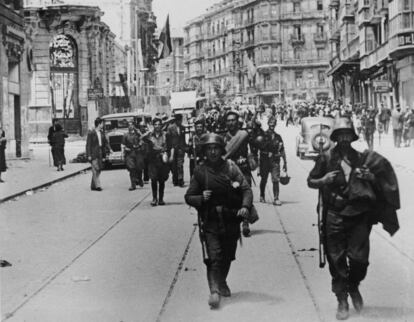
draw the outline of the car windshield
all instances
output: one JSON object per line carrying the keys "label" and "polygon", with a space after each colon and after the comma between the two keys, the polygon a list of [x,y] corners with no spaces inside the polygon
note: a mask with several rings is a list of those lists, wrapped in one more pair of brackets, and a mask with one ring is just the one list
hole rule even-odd
{"label": "car windshield", "polygon": [[314,130],[316,129],[321,130],[322,127],[322,130],[329,130],[330,128],[330,126],[325,124],[313,124],[312,126],[311,124],[311,129]]}
{"label": "car windshield", "polygon": [[123,117],[125,118],[110,119],[106,119],[105,122],[105,129],[106,131],[110,131],[116,129],[124,129],[128,128],[128,122],[132,121],[133,123],[134,119],[133,117]]}

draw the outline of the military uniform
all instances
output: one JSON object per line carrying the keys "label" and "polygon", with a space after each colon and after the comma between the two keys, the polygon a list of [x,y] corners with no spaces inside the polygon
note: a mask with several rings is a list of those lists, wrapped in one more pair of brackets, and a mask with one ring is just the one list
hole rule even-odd
{"label": "military uniform", "polygon": [[190,168],[190,177],[192,177],[194,172],[195,166],[199,164],[202,161],[201,148],[200,142],[202,137],[205,133],[200,134],[202,135],[197,135],[195,132],[190,139],[191,144],[189,148]]}
{"label": "military uniform", "polygon": [[364,133],[365,139],[368,145],[369,149],[373,150],[374,140],[374,135],[376,128],[376,121],[375,119],[378,112],[377,110],[369,110],[362,118],[361,123],[362,121],[362,126],[364,130]]}
{"label": "military uniform", "polygon": [[136,130],[131,133],[129,132],[125,133],[121,143],[124,147],[124,151],[125,163],[130,175],[131,187],[130,189],[132,190],[136,188],[136,184],[143,186],[142,176],[142,172],[144,167],[144,149],[143,144],[141,138],[141,134]]}
{"label": "military uniform", "polygon": [[[235,259],[235,255],[237,247],[237,242],[240,236],[240,223],[241,219],[236,215],[239,209],[243,208],[251,209],[253,197],[251,189],[244,176],[232,160],[220,160],[217,165],[211,166],[207,161],[196,167],[188,189],[185,195],[185,199],[188,204],[197,209],[202,219],[204,235],[202,236],[205,242],[207,249],[207,253],[205,257],[205,263],[207,267],[207,272],[208,282],[211,294],[220,294],[223,296],[230,296],[230,291],[227,286],[226,279],[230,268],[231,262]],[[203,196],[203,190],[212,190],[212,195],[210,201],[204,201]]]}
{"label": "military uniform", "polygon": [[386,159],[371,151],[361,153],[353,149],[350,144],[358,139],[350,120],[346,118],[339,118],[335,120],[334,129],[331,135],[331,140],[338,142],[334,148],[319,156],[308,178],[308,185],[312,188],[319,188],[322,195],[322,203],[319,207],[323,206],[324,230],[324,241],[332,282],[332,290],[338,298],[338,304],[337,319],[342,320],[347,319],[349,315],[349,309],[347,299],[349,293],[356,310],[361,311],[363,304],[362,297],[358,289],[359,284],[366,276],[369,263],[369,256],[370,246],[369,237],[372,225],[379,221],[383,222],[384,228],[392,234],[399,228],[395,210],[399,208],[398,185],[393,171]]}
{"label": "military uniform", "polygon": [[281,157],[283,160],[286,167],[286,157],[285,153],[284,144],[281,136],[273,131],[269,129],[264,134],[264,139],[263,143],[260,148],[260,154],[259,152],[260,160],[260,165],[259,169],[261,178],[260,185],[260,197],[262,201],[264,201],[265,195],[265,189],[269,173],[270,173],[273,185],[273,190],[274,198],[275,202],[279,200],[279,192],[280,170],[280,163]]}

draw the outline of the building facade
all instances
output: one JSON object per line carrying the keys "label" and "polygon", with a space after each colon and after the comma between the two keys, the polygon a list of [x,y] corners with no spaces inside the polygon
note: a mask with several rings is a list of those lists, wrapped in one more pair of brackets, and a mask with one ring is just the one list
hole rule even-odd
{"label": "building facade", "polygon": [[10,1],[0,0],[0,108],[0,120],[7,139],[7,145],[6,154],[8,158],[29,157],[29,143],[28,120],[27,111],[30,94],[28,62],[28,56],[27,43],[24,31],[23,6],[23,2],[18,0]]}
{"label": "building facade", "polygon": [[31,83],[31,96],[28,109],[29,127],[30,136],[33,141],[44,140],[51,122],[52,118],[58,118],[68,133],[84,135],[88,127],[92,125],[94,119],[98,116],[112,112],[111,97],[116,94],[120,79],[119,70],[123,68],[118,65],[122,60],[116,60],[116,51],[120,49],[115,46],[115,36],[106,24],[101,21],[102,12],[98,7],[66,5],[53,5],[45,7],[32,6],[28,0],[25,9],[25,28],[26,34],[32,45],[30,49]]}
{"label": "building facade", "polygon": [[[334,42],[344,49],[354,51],[353,62],[355,73],[360,77],[354,77],[353,86],[345,90],[347,83],[343,76],[342,70],[348,57],[337,51],[333,50],[330,72],[339,85],[334,94],[338,97],[353,98],[354,102],[360,102],[367,106],[378,106],[382,104],[392,107],[398,102],[404,109],[414,107],[414,93],[412,89],[414,85],[414,0],[361,0],[357,1],[349,1],[343,4],[332,0],[332,11],[333,17],[342,10],[348,13],[342,17],[342,21],[346,20],[350,22],[352,30],[355,30],[355,43],[346,43],[346,24],[337,23],[338,36]],[[341,19],[339,14],[337,21]]]}
{"label": "building facade", "polygon": [[210,98],[224,97],[231,98],[242,96],[255,103],[263,102],[268,104],[299,99],[321,98],[330,96],[330,84],[327,80],[326,73],[329,67],[328,33],[329,13],[329,1],[321,0],[287,1],[279,0],[225,0],[209,9],[207,13],[189,22],[185,28],[185,44],[184,59],[186,68],[185,79],[190,81],[192,87]]}
{"label": "building facade", "polygon": [[172,36],[172,39],[171,39],[173,51],[168,57],[160,60],[157,66],[156,71],[156,81],[157,95],[169,97],[171,94],[171,92],[175,92],[184,89],[187,85],[183,83],[184,77],[184,62],[183,57],[184,49],[183,44],[185,38],[181,37]]}

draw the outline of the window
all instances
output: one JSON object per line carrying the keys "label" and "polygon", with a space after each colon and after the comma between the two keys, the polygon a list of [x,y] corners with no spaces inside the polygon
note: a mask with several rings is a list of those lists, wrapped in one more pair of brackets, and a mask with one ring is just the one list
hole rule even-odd
{"label": "window", "polygon": [[408,13],[406,13],[402,15],[402,28],[410,28],[411,24],[410,14]]}
{"label": "window", "polygon": [[170,78],[167,78],[166,81],[167,84],[171,83],[170,82]]}
{"label": "window", "polygon": [[297,60],[301,59],[301,52],[300,48],[294,48],[293,52],[294,56],[294,59]]}
{"label": "window", "polygon": [[296,86],[298,86],[298,87],[302,85],[303,77],[303,72],[301,71],[295,71],[295,76]]}
{"label": "window", "polygon": [[271,7],[271,16],[273,17],[277,17],[278,12],[277,11],[277,6],[276,4],[272,4]]}
{"label": "window", "polygon": [[266,63],[268,63],[270,61],[269,48],[270,47],[263,47],[262,50],[262,61]]}
{"label": "window", "polygon": [[410,1],[412,0],[404,0],[403,3],[403,10],[410,10]]}
{"label": "window", "polygon": [[317,0],[317,10],[319,11],[323,10],[323,4],[322,0]]}
{"label": "window", "polygon": [[277,40],[278,38],[278,26],[276,25],[271,25],[271,39],[273,40]]}
{"label": "window", "polygon": [[324,85],[325,83],[325,71],[318,71],[318,79],[319,85]]}
{"label": "window", "polygon": [[300,12],[300,2],[294,2],[293,5],[293,12]]}
{"label": "window", "polygon": [[317,35],[321,36],[322,35],[324,34],[324,26],[320,24],[318,24],[317,27]]}
{"label": "window", "polygon": [[317,57],[320,58],[324,58],[325,54],[325,49],[323,48],[317,48]]}
{"label": "window", "polygon": [[299,25],[295,25],[294,28],[294,34],[296,37],[296,39],[302,39],[301,28],[301,26]]}

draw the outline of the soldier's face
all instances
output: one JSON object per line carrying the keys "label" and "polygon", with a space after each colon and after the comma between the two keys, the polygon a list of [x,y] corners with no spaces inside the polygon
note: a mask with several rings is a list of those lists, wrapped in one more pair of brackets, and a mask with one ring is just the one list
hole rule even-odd
{"label": "soldier's face", "polygon": [[347,132],[340,132],[337,137],[337,141],[339,146],[342,147],[349,147],[351,144],[353,137],[353,136],[351,133]]}
{"label": "soldier's face", "polygon": [[155,133],[156,132],[160,132],[161,128],[161,122],[155,122],[153,125]]}
{"label": "soldier's face", "polygon": [[207,159],[210,163],[214,163],[218,161],[221,157],[222,153],[222,148],[217,144],[211,144],[206,147],[205,152]]}
{"label": "soldier's face", "polygon": [[238,124],[238,120],[236,116],[234,115],[229,115],[227,118],[226,124],[228,129],[231,130],[233,130],[237,128]]}
{"label": "soldier's face", "polygon": [[197,134],[199,134],[203,133],[203,125],[201,124],[196,124],[195,126],[195,130]]}
{"label": "soldier's face", "polygon": [[129,122],[128,125],[129,132],[133,132],[134,128],[134,126],[132,122]]}
{"label": "soldier's face", "polygon": [[271,131],[275,131],[274,130],[276,126],[276,122],[270,122],[268,125],[268,126]]}

